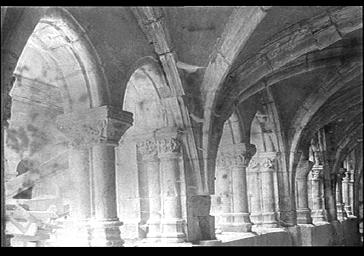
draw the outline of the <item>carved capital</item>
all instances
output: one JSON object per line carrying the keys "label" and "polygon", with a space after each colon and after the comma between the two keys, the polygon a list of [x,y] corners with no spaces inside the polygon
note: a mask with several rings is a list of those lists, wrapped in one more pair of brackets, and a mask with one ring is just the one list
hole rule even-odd
{"label": "carved capital", "polygon": [[277,159],[278,153],[276,152],[268,152],[264,153],[261,153],[260,152],[259,157],[261,164],[262,169],[263,167],[263,171],[273,171],[276,169],[277,165]]}
{"label": "carved capital", "polygon": [[158,156],[161,158],[162,157],[177,157],[181,152],[182,143],[181,140],[181,134],[183,133],[179,128],[175,127],[165,127],[167,128],[163,128],[156,131],[155,135],[157,143]]}
{"label": "carved capital", "polygon": [[56,122],[57,128],[69,138],[72,147],[89,147],[95,144],[101,143],[105,143],[117,146],[121,137],[132,124],[133,120],[132,113],[124,111],[118,108],[109,106],[104,106],[85,110],[87,111],[69,113],[58,116]]}
{"label": "carved capital", "polygon": [[176,155],[180,153],[181,146],[181,142],[176,138],[165,138],[164,139],[160,139],[157,143],[158,153],[160,157],[172,155]]}
{"label": "carved capital", "polygon": [[268,158],[267,158],[263,159],[263,161],[262,166],[266,168],[272,168],[273,170],[274,166],[274,159]]}
{"label": "carved capital", "polygon": [[337,174],[336,173],[338,181],[342,181],[345,176],[345,169],[344,168],[340,168]]}
{"label": "carved capital", "polygon": [[249,162],[248,169],[248,171],[253,172],[258,171],[260,166],[259,159],[255,158],[251,158],[253,159]]}
{"label": "carved capital", "polygon": [[319,167],[314,167],[311,172],[311,176],[312,180],[318,180],[322,178],[323,176],[323,169],[320,165]]}
{"label": "carved capital", "polygon": [[228,147],[224,149],[222,155],[225,159],[230,167],[247,167],[252,157],[256,152],[256,148],[255,145],[243,143],[238,143],[240,144],[235,144]]}
{"label": "carved capital", "polygon": [[137,148],[138,150],[141,154],[144,160],[148,160],[153,158],[156,157],[157,153],[157,145],[155,141],[150,140],[147,140],[137,143]]}
{"label": "carved capital", "polygon": [[351,175],[352,177],[351,173],[352,174],[349,170],[345,169],[343,170],[345,170],[344,174],[343,181],[347,182],[351,181],[352,178]]}

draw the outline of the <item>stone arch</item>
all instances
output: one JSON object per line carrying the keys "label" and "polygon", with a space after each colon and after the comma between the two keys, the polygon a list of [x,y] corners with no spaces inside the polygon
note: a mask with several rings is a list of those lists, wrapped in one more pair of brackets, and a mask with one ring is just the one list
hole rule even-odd
{"label": "stone arch", "polygon": [[351,132],[344,138],[339,142],[335,156],[335,161],[333,165],[333,173],[337,173],[341,163],[345,158],[352,150],[352,149],[356,147],[359,143],[357,140],[356,135],[359,133],[363,126],[363,124],[353,124],[352,127]]}
{"label": "stone arch", "polygon": [[210,191],[214,191],[213,179],[215,166],[216,150],[221,135],[215,135],[220,132],[225,120],[221,123],[215,115],[216,101],[220,92],[225,79],[227,78],[233,64],[240,51],[257,27],[267,14],[268,6],[264,8],[260,7],[236,8],[231,15],[222,36],[219,40],[214,54],[205,72],[201,87],[203,91],[204,102],[204,108],[203,139],[202,143],[206,150],[203,154],[205,159],[204,163],[208,186]]}
{"label": "stone arch", "polygon": [[[142,150],[143,145],[148,145],[153,152],[149,152],[153,155],[155,151],[156,133],[161,129],[175,126],[173,116],[166,107],[163,101],[163,95],[168,89],[162,70],[157,61],[152,57],[145,57],[140,59],[133,65],[134,71],[130,74],[130,78],[126,88],[122,104],[123,110],[133,113],[134,123],[123,136],[116,151],[117,159],[117,166],[116,173],[119,217],[123,220],[124,224],[121,228],[124,238],[144,238],[148,233],[148,226],[147,222],[150,217],[151,211],[149,199],[151,177],[148,176],[147,161],[148,152]],[[159,161],[153,160],[159,169]]]}
{"label": "stone arch", "polygon": [[[241,143],[242,137],[239,118],[237,112],[233,112],[229,119],[225,121],[220,142],[219,143],[217,155],[215,175],[215,194],[213,198],[211,211],[213,215],[217,215],[215,220],[217,224],[220,222],[219,215],[222,212],[232,212],[231,205],[233,196],[231,186],[231,170],[225,166],[226,160],[223,155],[224,147],[228,148],[232,145]],[[221,209],[224,207],[229,209]]]}
{"label": "stone arch", "polygon": [[[224,77],[224,84],[218,92],[222,97],[214,97],[210,98],[210,103],[205,104],[204,143],[205,147],[212,150],[207,151],[210,155],[205,159],[215,159],[213,150],[220,138],[221,128],[222,124],[218,125],[221,115],[228,115],[238,99],[236,95],[241,95],[241,93],[250,89],[254,85],[261,81],[261,90],[266,84],[263,78],[303,55],[311,51],[323,49],[342,39],[345,35],[362,27],[361,14],[362,11],[360,7],[343,7],[313,18],[307,21],[292,26],[277,34],[273,39],[266,43],[262,50],[255,56],[249,59]],[[213,170],[214,161],[207,162],[207,170]],[[344,18],[349,13],[351,14],[349,19]],[[315,27],[315,32],[312,31]]]}
{"label": "stone arch", "polygon": [[[288,153],[285,134],[282,132],[280,116],[274,97],[270,88],[269,87],[262,92],[257,94],[254,99],[257,101],[256,97],[260,97],[259,103],[256,106],[256,112],[250,124],[250,143],[255,145],[257,149],[257,152],[252,159],[248,168],[248,172],[253,180],[247,183],[250,184],[254,184],[254,177],[259,180],[259,170],[266,159],[274,159],[274,169],[272,189],[274,190],[275,198],[275,210],[277,213],[277,220],[283,225],[293,225],[295,221],[294,218],[294,199],[291,194],[292,184],[290,184],[290,174],[287,167],[287,157]],[[255,187],[251,187],[248,192],[251,194],[257,194],[258,191],[254,191]]]}
{"label": "stone arch", "polygon": [[[279,210],[279,202],[278,177],[277,172],[270,174],[269,187],[266,187],[266,183],[263,184],[262,175],[261,171],[263,167],[266,158],[272,159],[275,169],[279,168],[278,153],[279,155],[278,138],[276,132],[274,121],[274,116],[272,116],[267,106],[259,105],[257,109],[254,117],[251,123],[250,134],[250,143],[255,145],[257,150],[256,154],[253,156],[247,169],[248,195],[252,222],[256,225],[262,225],[265,221],[263,215],[262,216],[267,204],[267,200],[272,200],[269,204],[272,206],[269,212],[275,212],[271,217],[271,221],[274,221],[277,225],[277,214]],[[273,196],[268,199],[266,191]]]}

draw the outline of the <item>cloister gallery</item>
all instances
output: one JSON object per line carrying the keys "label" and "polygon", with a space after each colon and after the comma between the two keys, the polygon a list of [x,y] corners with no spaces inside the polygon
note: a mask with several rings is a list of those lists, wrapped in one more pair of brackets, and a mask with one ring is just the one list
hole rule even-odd
{"label": "cloister gallery", "polygon": [[2,164],[1,172],[2,246],[22,247],[85,246],[129,246],[134,247],[157,246],[336,246],[363,245],[363,166],[362,137],[363,130],[362,25],[362,6],[254,6],[196,7],[1,7],[1,44]]}

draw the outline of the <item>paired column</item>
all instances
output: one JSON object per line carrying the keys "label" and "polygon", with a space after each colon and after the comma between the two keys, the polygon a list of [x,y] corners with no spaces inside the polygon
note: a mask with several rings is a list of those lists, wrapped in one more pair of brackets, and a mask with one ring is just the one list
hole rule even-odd
{"label": "paired column", "polygon": [[307,177],[312,168],[313,164],[314,163],[308,160],[300,160],[300,162],[298,166],[297,167],[296,182],[297,200],[297,223],[300,224],[312,224],[311,211],[309,208],[308,201],[308,190]]}
{"label": "paired column", "polygon": [[352,183],[351,173],[349,170],[345,170],[345,175],[342,182],[342,189],[343,197],[344,209],[346,213],[347,216],[349,217],[353,215],[351,203],[351,181]]}
{"label": "paired column", "polygon": [[322,165],[314,165],[311,172],[311,177],[312,189],[311,193],[313,205],[312,206],[312,211],[311,215],[313,223],[316,224],[314,223],[326,222],[325,213],[322,194],[323,188],[322,183],[323,185],[323,170],[324,170]]}
{"label": "paired column", "polygon": [[149,203],[149,218],[147,222],[148,228],[147,238],[161,238],[161,191],[160,176],[159,161],[157,153],[157,147],[155,141],[150,140],[146,140],[137,144],[138,149],[141,154],[144,168],[147,174],[148,183]]}
{"label": "paired column", "polygon": [[[83,198],[89,192],[91,192],[91,206],[82,202],[82,209],[73,208],[76,215],[88,210],[89,207],[91,218],[87,221],[90,235],[89,240],[89,246],[120,246],[124,243],[120,237],[120,232],[119,227],[121,223],[118,219],[117,214],[115,172],[115,148],[118,144],[121,137],[124,133],[132,124],[132,114],[115,107],[107,106],[102,106],[78,112],[70,113],[62,115],[57,118],[57,126],[59,130],[66,134],[71,141],[71,145],[75,148],[80,148],[91,151],[90,168],[83,166],[82,161],[78,161],[81,166],[74,171],[80,171],[85,168],[90,170],[90,178],[89,180],[91,189],[87,190],[86,188],[78,194]],[[72,155],[69,163],[73,164]],[[87,177],[83,177],[84,181],[88,180]]]}
{"label": "paired column", "polygon": [[228,150],[224,152],[225,159],[230,167],[231,168],[232,190],[232,206],[229,213],[223,213],[223,218],[225,221],[221,226],[222,231],[231,232],[250,232],[252,225],[249,215],[250,215],[249,210],[248,201],[247,186],[246,169],[252,156],[255,154],[256,150],[255,146],[250,144],[241,143],[232,145]]}
{"label": "paired column", "polygon": [[342,186],[342,181],[345,175],[345,169],[341,168],[340,169],[337,175],[336,197],[336,202],[337,210],[338,220],[342,221],[347,217],[346,213],[344,209],[343,199]]}
{"label": "paired column", "polygon": [[261,165],[260,169],[262,189],[262,200],[263,198],[262,207],[262,226],[270,228],[274,228],[278,227],[277,217],[275,204],[274,181],[274,174],[276,173],[277,163],[277,152],[266,152],[264,153],[260,153],[259,156],[261,159]]}
{"label": "paired column", "polygon": [[157,141],[158,156],[160,161],[161,187],[162,202],[161,235],[162,239],[167,242],[184,242],[186,238],[185,231],[185,222],[182,216],[181,189],[181,183],[180,162],[182,147],[181,139],[177,130],[173,128],[159,129],[156,135]]}

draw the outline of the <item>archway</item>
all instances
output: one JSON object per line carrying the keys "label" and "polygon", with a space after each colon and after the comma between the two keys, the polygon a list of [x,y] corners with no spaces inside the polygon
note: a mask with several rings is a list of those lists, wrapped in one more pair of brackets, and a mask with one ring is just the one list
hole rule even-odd
{"label": "archway", "polygon": [[[6,185],[6,194],[10,197],[14,193],[33,188],[33,195],[28,203],[31,211],[38,210],[44,211],[48,208],[34,201],[40,201],[47,197],[48,201],[42,204],[56,204],[60,215],[70,215],[74,217],[84,215],[83,218],[90,216],[89,181],[88,150],[83,151],[84,160],[79,169],[72,166],[73,160],[78,157],[80,153],[70,148],[67,137],[59,129],[56,123],[56,119],[65,113],[82,111],[107,103],[107,94],[102,86],[106,81],[98,66],[97,55],[92,51],[92,47],[86,36],[81,34],[82,29],[69,13],[61,9],[50,9],[38,17],[37,24],[31,33],[17,62],[13,75],[14,77],[10,94],[12,98],[11,115],[6,133],[5,154],[8,165],[5,171],[14,177],[15,166],[20,162],[29,161],[38,163],[37,168],[30,169],[25,173],[13,179],[9,179]],[[33,173],[40,174],[35,177],[29,174]],[[89,208],[83,212],[81,208]],[[55,192],[54,187],[59,187]]]}
{"label": "archway", "polygon": [[[174,170],[162,170],[163,161],[161,159],[161,142],[160,133],[166,129],[177,127],[170,109],[166,108],[161,96],[168,88],[159,64],[152,58],[147,57],[142,60],[140,66],[133,72],[128,83],[124,98],[123,109],[132,113],[134,117],[134,124],[125,134],[119,144],[117,155],[117,182],[119,210],[119,215],[124,222],[122,230],[123,237],[133,239],[141,239],[145,238],[160,239],[166,231],[161,220],[168,215],[167,203],[162,202],[166,197],[164,189],[165,173]],[[182,158],[178,155],[176,163],[179,167],[175,174],[178,182],[169,185],[174,186],[175,198],[181,220],[186,216],[183,212],[182,201],[185,188]],[[179,230],[181,238],[185,234],[186,230]]]}

